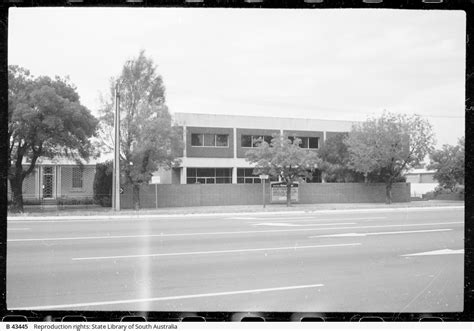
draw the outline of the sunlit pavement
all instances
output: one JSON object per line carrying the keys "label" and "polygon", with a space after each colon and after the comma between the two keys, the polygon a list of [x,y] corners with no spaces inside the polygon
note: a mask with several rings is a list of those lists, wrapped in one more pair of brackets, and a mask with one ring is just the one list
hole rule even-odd
{"label": "sunlit pavement", "polygon": [[9,309],[60,310],[231,311],[367,312],[455,312],[463,310],[464,244],[464,209],[460,205],[447,208],[427,208],[386,211],[346,211],[326,213],[262,214],[158,217],[131,217],[116,219],[76,219],[8,220],[7,303]]}

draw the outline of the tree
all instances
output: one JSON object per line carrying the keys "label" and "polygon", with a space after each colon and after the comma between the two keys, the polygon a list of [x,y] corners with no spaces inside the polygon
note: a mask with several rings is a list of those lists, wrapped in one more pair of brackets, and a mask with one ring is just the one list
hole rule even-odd
{"label": "tree", "polygon": [[350,157],[347,146],[344,142],[349,133],[339,133],[330,137],[329,137],[318,151],[318,155],[321,160],[320,169],[323,173],[323,177],[326,182],[359,182],[364,181],[364,176],[350,168],[349,165]]}
{"label": "tree", "polygon": [[255,165],[254,174],[267,174],[274,177],[281,177],[287,188],[287,206],[291,206],[291,185],[303,178],[311,178],[311,173],[317,166],[319,159],[316,153],[303,149],[299,146],[302,141],[298,138],[291,140],[285,135],[275,135],[269,144],[262,140],[256,147],[246,152],[246,160]]}
{"label": "tree", "polygon": [[[34,169],[39,156],[53,158],[59,156],[64,156],[76,159],[79,163],[81,158],[87,160],[92,151],[91,144],[89,140],[95,133],[97,121],[87,108],[81,105],[75,87],[66,79],[58,77],[52,78],[45,76],[33,77],[27,69],[12,64],[8,69],[8,136],[9,140],[8,157],[8,177],[13,195],[11,211],[16,212],[23,212],[23,200],[22,191],[23,181]],[[27,157],[29,165],[24,163]]]}
{"label": "tree", "polygon": [[144,51],[141,51],[137,58],[127,62],[122,69],[121,75],[116,79],[112,79],[110,90],[111,94],[110,102],[106,103],[102,112],[103,116],[102,137],[105,146],[112,147],[113,127],[114,101],[114,92],[116,85],[120,96],[120,115],[121,119],[120,134],[120,170],[127,184],[131,185],[133,189],[133,204],[136,209],[140,208],[139,195],[139,188],[141,184],[149,182],[153,173],[161,167],[168,168],[178,165],[178,158],[182,150],[182,134],[179,127],[172,126],[172,119],[165,102],[165,89],[162,78],[157,72],[157,68],[152,59],[146,57]]}
{"label": "tree", "polygon": [[439,183],[441,187],[454,191],[458,185],[464,185],[465,168],[464,164],[465,160],[465,142],[464,137],[462,137],[456,146],[448,145],[443,145],[441,149],[433,151],[430,155],[430,162],[428,169],[436,170],[434,177]]}
{"label": "tree", "polygon": [[345,141],[350,155],[350,168],[367,176],[371,173],[379,176],[386,183],[386,201],[389,205],[392,200],[391,193],[392,185],[407,169],[418,165],[431,150],[434,142],[434,137],[431,126],[428,122],[417,115],[410,116],[385,112],[380,118],[371,119],[354,126]]}

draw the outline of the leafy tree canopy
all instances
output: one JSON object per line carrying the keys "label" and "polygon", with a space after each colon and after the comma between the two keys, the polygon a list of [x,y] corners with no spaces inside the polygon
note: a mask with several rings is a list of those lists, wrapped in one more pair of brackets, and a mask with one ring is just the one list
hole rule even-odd
{"label": "leafy tree canopy", "polygon": [[347,146],[344,142],[349,133],[338,133],[326,139],[323,145],[318,151],[318,155],[321,159],[320,169],[323,171],[323,177],[326,182],[359,182],[364,181],[364,176],[357,172],[349,168],[350,155]]}
{"label": "leafy tree canopy", "polygon": [[432,169],[436,170],[434,177],[439,183],[441,187],[453,191],[459,185],[464,185],[465,169],[465,140],[463,136],[455,146],[449,145],[443,145],[442,148],[434,151],[430,155],[430,163],[427,169]]}
{"label": "leafy tree canopy", "polygon": [[255,168],[254,174],[267,174],[273,177],[281,177],[283,181],[287,184],[287,204],[290,205],[291,184],[298,181],[302,178],[311,178],[311,173],[317,166],[319,159],[316,153],[303,149],[299,146],[302,142],[298,137],[292,141],[287,136],[278,134],[273,137],[270,144],[262,140],[257,147],[246,152],[246,160],[253,164]]}
{"label": "leafy tree canopy", "polygon": [[345,141],[347,145],[350,156],[350,161],[349,165],[353,170],[366,175],[370,173],[374,173],[380,176],[386,184],[387,203],[391,203],[391,186],[406,170],[419,164],[430,151],[434,143],[434,136],[431,126],[428,122],[417,115],[410,116],[401,114],[393,114],[385,111],[382,117],[371,119],[354,126]]}
{"label": "leafy tree canopy", "polygon": [[141,51],[137,58],[127,62],[122,69],[121,75],[117,79],[112,79],[110,88],[111,94],[110,102],[106,102],[102,111],[104,123],[101,127],[101,135],[103,143],[111,152],[113,144],[113,135],[114,97],[116,87],[120,97],[119,101],[121,122],[120,129],[121,136],[120,141],[121,171],[126,181],[134,187],[134,199],[135,207],[139,208],[138,185],[142,183],[148,183],[154,171],[161,167],[168,168],[178,163],[177,157],[181,156],[182,146],[182,132],[180,128],[173,126],[172,119],[165,102],[165,88],[162,77],[157,73],[157,68],[152,59],[145,56],[145,52]]}
{"label": "leafy tree canopy", "polygon": [[[33,77],[27,69],[12,64],[8,69],[8,131],[9,143],[8,150],[9,178],[13,194],[13,211],[23,211],[22,185],[24,178],[33,171],[38,158],[42,156],[53,158],[59,156],[64,156],[74,158],[79,162],[80,158],[87,159],[92,152],[92,148],[89,138],[95,134],[97,121],[88,109],[81,104],[75,87],[66,79],[58,77],[52,78],[45,76]],[[28,157],[29,164],[24,166],[23,161]]]}

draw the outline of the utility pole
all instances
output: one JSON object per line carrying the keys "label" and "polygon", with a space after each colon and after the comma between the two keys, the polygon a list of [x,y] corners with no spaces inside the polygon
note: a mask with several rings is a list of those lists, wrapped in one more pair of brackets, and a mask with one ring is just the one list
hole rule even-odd
{"label": "utility pole", "polygon": [[120,211],[120,105],[120,101],[119,86],[117,81],[115,88],[115,103],[114,126],[114,150],[113,173],[113,209],[116,211]]}

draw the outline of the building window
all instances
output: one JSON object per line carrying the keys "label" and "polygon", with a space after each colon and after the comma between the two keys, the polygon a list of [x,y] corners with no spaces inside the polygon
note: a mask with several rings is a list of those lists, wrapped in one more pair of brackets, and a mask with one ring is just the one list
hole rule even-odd
{"label": "building window", "polygon": [[201,134],[192,134],[191,145],[194,146],[203,146],[203,135]]}
{"label": "building window", "polygon": [[72,170],[72,188],[83,188],[83,169],[79,167],[73,167]]}
{"label": "building window", "polygon": [[191,145],[195,147],[227,147],[229,146],[228,141],[228,135],[224,134],[192,134],[191,137]]}
{"label": "building window", "polygon": [[299,146],[304,149],[318,149],[319,147],[319,139],[318,137],[288,137],[291,141],[292,142],[293,142],[295,138],[297,138],[301,140],[301,142]]}
{"label": "building window", "polygon": [[215,184],[232,183],[232,168],[187,168],[187,184]]}
{"label": "building window", "polygon": [[269,144],[271,143],[272,137],[272,136],[265,135],[267,136],[255,135],[242,135],[241,138],[241,147],[249,147],[247,148],[253,147],[257,147],[262,139]]}
{"label": "building window", "polygon": [[261,180],[258,175],[253,174],[253,168],[238,168],[237,171],[237,183],[244,184],[262,183],[261,182]]}
{"label": "building window", "polygon": [[216,135],[216,146],[219,147],[228,147],[228,135],[224,135],[218,134],[220,135]]}

